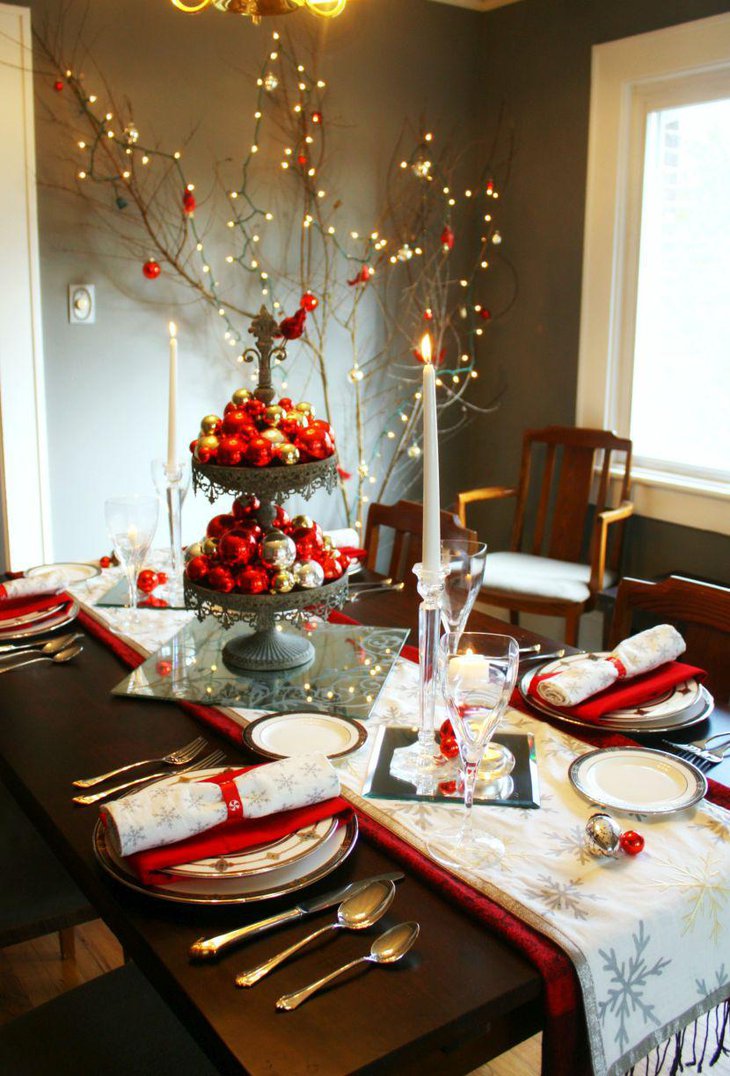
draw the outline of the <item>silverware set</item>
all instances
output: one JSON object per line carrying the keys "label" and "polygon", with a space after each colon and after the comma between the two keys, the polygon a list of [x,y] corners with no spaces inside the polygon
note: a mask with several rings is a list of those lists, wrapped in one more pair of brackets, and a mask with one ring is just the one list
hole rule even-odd
{"label": "silverware set", "polygon": [[351,583],[349,587],[349,598],[350,602],[354,602],[364,597],[384,592],[399,592],[403,590],[405,585],[404,581],[394,582],[390,577],[386,579],[374,582]]}
{"label": "silverware set", "polygon": [[91,794],[81,794],[73,797],[73,802],[82,805],[89,805],[100,801],[108,797],[145,784],[149,781],[196,770],[210,768],[226,760],[222,750],[216,750],[201,758],[197,757],[207,746],[204,737],[199,737],[184,746],[161,757],[136,761],[95,777],[76,779],[71,783],[78,788],[92,788],[139,766],[163,764],[172,768],[167,770],[160,770]]}
{"label": "silverware set", "polygon": [[6,665],[0,665],[0,674],[19,668],[43,661],[50,661],[56,664],[64,664],[72,660],[82,652],[83,646],[75,641],[84,637],[79,633],[65,635],[51,640],[16,646],[6,646],[0,647],[0,662],[5,662],[14,658],[17,653],[25,659]]}
{"label": "silverware set", "polygon": [[707,772],[730,756],[730,729],[700,740],[686,743],[675,742],[663,738],[662,743],[671,748],[674,754],[692,763],[702,771]]}

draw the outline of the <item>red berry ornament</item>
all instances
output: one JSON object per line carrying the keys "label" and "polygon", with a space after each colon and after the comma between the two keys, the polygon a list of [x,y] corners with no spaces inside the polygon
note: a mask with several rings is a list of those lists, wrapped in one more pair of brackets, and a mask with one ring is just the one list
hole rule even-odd
{"label": "red berry ornament", "polygon": [[137,589],[146,594],[150,594],[159,584],[158,574],[154,571],[149,569],[145,569],[140,571],[137,577]]}
{"label": "red berry ornament", "polygon": [[163,572],[157,572],[158,585],[165,585],[168,581],[168,577],[167,573]]}
{"label": "red berry ornament", "polygon": [[248,594],[257,594],[269,592],[269,579],[268,572],[263,568],[256,566],[247,566],[240,570],[235,576],[236,587],[240,592]]}
{"label": "red berry ornament", "polygon": [[210,559],[204,555],[200,555],[191,559],[186,566],[186,575],[191,582],[198,583],[202,583],[207,579],[210,568]]}
{"label": "red berry ornament", "polygon": [[212,518],[208,524],[206,532],[208,538],[219,539],[227,532],[233,529],[236,524],[235,516],[228,514],[222,514]]}
{"label": "red berry ornament", "polygon": [[454,736],[442,736],[440,743],[441,754],[448,759],[452,759],[457,757],[459,753],[459,748],[457,740]]}
{"label": "red berry ornament", "polygon": [[313,124],[317,125],[321,125],[323,119],[321,111],[313,111],[311,118]]}
{"label": "red berry ornament", "polygon": [[159,277],[161,270],[159,263],[153,259],[150,259],[143,264],[142,269],[143,275],[149,280],[153,280]]}
{"label": "red berry ornament", "polygon": [[224,535],[220,540],[218,548],[218,553],[222,561],[230,567],[236,568],[248,565],[256,556],[258,547],[257,542],[253,535],[239,532],[232,532]]}
{"label": "red berry ornament", "polygon": [[484,320],[490,320],[492,316],[491,311],[487,308],[482,307],[479,311],[479,316]]}
{"label": "red berry ornament", "polygon": [[294,315],[283,319],[279,325],[279,334],[287,340],[292,340],[300,338],[303,334],[305,326],[307,310],[301,306]]}
{"label": "red berry ornament", "polygon": [[455,236],[453,231],[450,226],[446,225],[444,228],[441,235],[441,241],[442,249],[445,253],[449,252],[453,249],[455,242]]}
{"label": "red berry ornament", "polygon": [[62,92],[64,88],[64,80],[59,79],[54,82],[53,87],[55,92]]}
{"label": "red berry ornament", "polygon": [[312,292],[308,291],[302,295],[300,302],[300,306],[304,308],[308,312],[314,311],[319,304],[319,300]]}
{"label": "red berry ornament", "polygon": [[619,843],[621,848],[625,854],[633,856],[637,855],[644,849],[645,843],[643,836],[633,830],[622,832],[619,838]]}
{"label": "red berry ornament", "polygon": [[189,189],[186,189],[183,194],[182,199],[183,212],[187,215],[191,215],[195,212],[196,206],[196,200],[193,191]]}
{"label": "red berry ornament", "polygon": [[207,585],[214,590],[224,593],[228,593],[234,589],[235,583],[234,577],[232,573],[228,568],[221,566],[216,566],[209,571]]}
{"label": "red berry ornament", "polygon": [[252,466],[259,467],[264,467],[271,463],[273,455],[273,449],[270,442],[260,436],[254,436],[247,444],[244,454],[246,463]]}
{"label": "red berry ornament", "polygon": [[103,569],[109,568],[112,563],[110,556],[102,556],[99,561],[100,567]]}

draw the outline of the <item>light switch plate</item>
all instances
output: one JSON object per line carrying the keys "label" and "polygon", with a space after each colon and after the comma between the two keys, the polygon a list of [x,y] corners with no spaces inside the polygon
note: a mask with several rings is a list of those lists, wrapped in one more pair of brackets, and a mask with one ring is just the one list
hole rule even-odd
{"label": "light switch plate", "polygon": [[95,286],[88,284],[71,284],[68,289],[68,315],[70,324],[87,325],[95,323],[96,314],[95,291]]}

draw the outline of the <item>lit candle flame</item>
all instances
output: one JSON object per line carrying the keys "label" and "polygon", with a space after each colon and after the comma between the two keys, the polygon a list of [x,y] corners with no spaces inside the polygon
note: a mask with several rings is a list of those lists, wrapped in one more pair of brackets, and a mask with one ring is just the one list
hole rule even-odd
{"label": "lit candle flame", "polygon": [[432,362],[432,344],[430,334],[425,333],[422,338],[420,346],[420,352],[424,363],[431,364]]}
{"label": "lit candle flame", "polygon": [[168,326],[169,334],[171,338],[175,338],[177,334],[177,327],[176,322],[170,321]]}

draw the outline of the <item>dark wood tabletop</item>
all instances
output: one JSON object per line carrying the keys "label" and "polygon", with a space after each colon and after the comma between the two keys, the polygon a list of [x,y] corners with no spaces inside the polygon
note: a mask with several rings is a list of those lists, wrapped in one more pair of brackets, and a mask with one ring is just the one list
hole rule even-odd
{"label": "dark wood tabletop", "polygon": [[[60,667],[38,663],[3,677],[0,699],[0,774],[124,947],[222,1072],[274,1076],[340,1076],[345,1073],[464,1073],[534,1033],[542,1024],[541,977],[524,958],[411,874],[399,884],[396,901],[375,932],[398,921],[416,919],[422,926],[416,949],[396,968],[369,970],[290,1014],[275,1012],[274,1001],[281,994],[314,979],[366,951],[370,939],[347,933],[314,949],[248,991],[235,990],[234,973],[266,957],[332,918],[332,909],[261,938],[211,964],[191,964],[187,949],[198,936],[222,932],[291,906],[292,901],[272,901],[225,909],[175,906],[128,891],[111,880],[96,863],[90,842],[97,810],[72,805],[70,780],[141,758],[159,756],[199,734],[200,724],[173,703],[110,696],[127,669],[104,645],[89,636],[79,661]],[[418,613],[415,593],[363,597],[345,610],[365,623],[414,627]],[[310,892],[325,891],[346,881],[401,868],[362,838],[346,863]],[[247,754],[208,729],[207,741],[224,749],[230,762],[248,762]],[[477,630],[504,630],[500,622],[475,614],[470,626]],[[510,628],[522,641],[531,642],[538,637]]]}

